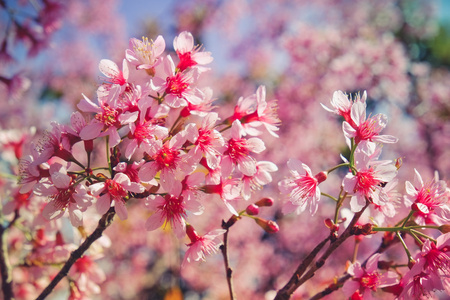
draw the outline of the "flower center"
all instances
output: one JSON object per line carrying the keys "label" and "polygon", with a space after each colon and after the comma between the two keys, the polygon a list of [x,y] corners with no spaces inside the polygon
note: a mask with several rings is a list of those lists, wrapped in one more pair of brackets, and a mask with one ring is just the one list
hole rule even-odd
{"label": "flower center", "polygon": [[110,106],[106,104],[102,106],[103,111],[102,113],[96,114],[95,119],[103,123],[107,126],[109,127],[114,126],[120,126],[120,124],[117,119],[119,112],[113,108],[109,107]]}
{"label": "flower center", "polygon": [[175,150],[171,149],[166,145],[164,145],[162,149],[159,153],[154,156],[154,159],[157,163],[160,169],[167,168],[165,167],[170,167],[175,168],[175,165],[179,158],[179,153]]}
{"label": "flower center", "polygon": [[152,136],[152,128],[148,127],[147,124],[143,124],[145,125],[137,125],[136,127],[133,135],[135,139],[139,140],[137,141],[142,141]]}
{"label": "flower center", "polygon": [[236,160],[243,156],[248,156],[249,152],[247,145],[247,141],[244,139],[230,139],[228,142],[228,148],[226,152],[226,154],[228,154],[232,160]]}
{"label": "flower center", "polygon": [[108,191],[112,198],[117,199],[126,197],[128,194],[126,190],[119,184],[113,180],[111,179],[107,179],[106,182],[106,187]]}
{"label": "flower center", "polygon": [[181,217],[186,217],[186,212],[184,207],[183,198],[184,197],[177,197],[167,194],[165,197],[165,203],[159,207],[161,209],[163,214],[168,221],[173,224],[174,221],[181,221]]}
{"label": "flower center", "polygon": [[361,277],[360,282],[361,286],[374,290],[376,290],[376,288],[378,281],[378,273],[366,273],[365,275]]}
{"label": "flower center", "polygon": [[189,85],[180,73],[178,73],[174,76],[166,78],[167,86],[165,92],[168,94],[172,94],[177,96],[177,97],[181,98],[183,97],[182,93],[185,92]]}
{"label": "flower center", "polygon": [[371,196],[370,195],[373,191],[375,186],[377,186],[380,182],[380,181],[374,178],[374,172],[372,168],[369,169],[365,171],[361,171],[356,174],[357,180],[357,182],[354,189],[354,192],[360,192],[367,196]]}
{"label": "flower center", "polygon": [[367,140],[371,141],[372,138],[378,134],[377,126],[376,125],[376,121],[373,119],[368,119],[358,127],[356,129],[356,133],[355,142],[358,143],[363,140]]}
{"label": "flower center", "polygon": [[177,66],[180,72],[184,71],[184,70],[197,64],[191,57],[191,52],[187,52],[185,53],[177,53],[179,57],[180,61]]}

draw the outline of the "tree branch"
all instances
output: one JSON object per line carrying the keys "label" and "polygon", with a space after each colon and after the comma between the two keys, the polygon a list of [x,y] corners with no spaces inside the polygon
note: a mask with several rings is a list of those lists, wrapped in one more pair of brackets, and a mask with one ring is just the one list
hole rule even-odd
{"label": "tree branch", "polygon": [[68,273],[71,267],[84,253],[95,241],[101,237],[103,232],[112,222],[115,215],[115,210],[112,206],[102,217],[99,222],[97,227],[93,233],[89,236],[86,239],[77,249],[72,252],[69,259],[58,273],[50,283],[36,299],[37,300],[41,300],[48,296],[53,290],[56,286]]}
{"label": "tree branch", "polygon": [[[349,225],[340,237],[335,240],[331,242],[329,246],[325,252],[316,263],[311,266],[307,273],[302,276],[296,273],[292,276],[290,281],[280,290],[278,292],[274,300],[285,300],[289,299],[293,292],[305,282],[314,276],[315,272],[323,266],[325,262],[332,253],[349,237],[353,234],[353,229],[356,223],[369,204],[367,200],[366,204],[361,211],[355,214],[352,220]],[[311,261],[307,264],[310,265]],[[303,263],[298,267],[302,266]],[[323,240],[322,243],[325,244]],[[317,247],[313,251],[314,251]]]}
{"label": "tree branch", "polygon": [[228,254],[228,237],[229,229],[237,220],[236,216],[232,216],[228,221],[229,222],[222,221],[222,228],[226,230],[224,234],[224,243],[220,247],[224,260],[226,274],[229,292],[230,294],[230,299],[232,300],[236,299],[234,292],[232,276],[232,272],[233,272],[232,268],[230,267]]}
{"label": "tree branch", "polygon": [[2,282],[2,289],[3,295],[5,300],[9,300],[14,298],[13,290],[12,286],[13,286],[11,271],[11,268],[9,262],[8,254],[8,250],[6,238],[7,238],[6,233],[6,228],[2,225],[0,225],[0,267]]}

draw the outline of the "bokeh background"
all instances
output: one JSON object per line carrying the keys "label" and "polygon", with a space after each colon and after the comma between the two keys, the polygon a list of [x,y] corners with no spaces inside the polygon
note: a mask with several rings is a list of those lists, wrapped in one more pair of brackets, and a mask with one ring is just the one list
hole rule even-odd
{"label": "bokeh background", "polygon": [[[319,103],[328,105],[335,89],[350,93],[367,91],[369,112],[388,114],[389,122],[384,132],[399,137],[399,143],[384,147],[382,156],[388,159],[402,158],[403,165],[399,172],[399,191],[404,190],[404,180],[412,180],[414,167],[426,178],[432,178],[437,170],[440,178],[449,180],[450,169],[450,1],[402,0],[354,1],[342,0],[295,1],[211,0],[178,1],[92,0],[58,1],[54,0],[0,0],[0,146],[2,158],[2,172],[8,172],[14,162],[3,145],[13,132],[29,131],[32,126],[37,136],[50,126],[50,120],[66,123],[83,93],[92,99],[99,84],[98,62],[104,57],[120,63],[130,38],[165,36],[168,50],[172,49],[172,40],[180,31],[189,30],[206,51],[211,51],[214,59],[208,79],[203,83],[212,87],[220,115],[224,118],[230,115],[238,98],[254,93],[259,85],[266,85],[269,99],[277,99],[282,123],[278,138],[266,139],[267,150],[263,159],[274,161],[279,167],[273,183],[258,195],[276,198],[276,205],[262,213],[268,218],[277,220],[281,231],[275,235],[266,234],[250,220],[244,220],[230,231],[231,259],[239,299],[272,299],[275,291],[285,283],[303,256],[328,234],[322,221],[334,212],[333,204],[323,199],[317,216],[283,215],[280,209],[284,200],[279,197],[276,182],[288,175],[286,160],[295,157],[309,165],[315,174],[341,162],[339,154],[347,151],[339,119],[324,110]],[[181,271],[179,266],[185,250],[185,241],[179,241],[169,232],[146,232],[143,225],[149,214],[138,205],[130,207],[131,219],[117,222],[106,232],[112,243],[98,263],[107,275],[99,299],[228,299],[222,256],[209,256],[207,262],[190,265]],[[342,250],[306,285],[295,293],[299,299],[313,295],[332,283],[333,277],[342,274],[353,251],[353,241],[347,241]],[[210,209],[216,216],[210,215],[195,227],[203,231],[220,227],[221,208],[212,203]],[[331,194],[338,193],[342,174],[337,174],[325,182],[323,190]],[[360,253],[368,253],[378,246],[379,236],[361,243]],[[337,290],[329,299],[343,299],[343,294]],[[56,297],[66,297],[63,288]],[[394,257],[397,252],[386,253]]]}

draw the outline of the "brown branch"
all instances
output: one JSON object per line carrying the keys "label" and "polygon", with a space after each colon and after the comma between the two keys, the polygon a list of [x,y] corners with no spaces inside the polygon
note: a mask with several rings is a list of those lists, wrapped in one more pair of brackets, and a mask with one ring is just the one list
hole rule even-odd
{"label": "brown branch", "polygon": [[[322,298],[341,288],[346,281],[352,277],[349,274],[345,273],[336,281],[338,282],[331,284],[326,288],[322,291],[310,298],[310,300],[317,300]],[[377,253],[382,253],[386,251],[387,249],[393,245],[397,244],[399,242],[398,238],[395,238],[395,235],[391,237],[390,236],[385,234],[380,245],[377,250],[372,253],[362,264],[362,267],[365,267],[370,257]]]}
{"label": "brown branch", "polygon": [[8,253],[6,230],[7,228],[0,224],[0,267],[2,282],[2,290],[4,298],[6,300],[14,299],[13,288],[12,289],[13,284],[12,280],[11,269],[9,262]]}
{"label": "brown branch", "polygon": [[[294,273],[293,277],[296,277],[298,279],[291,280],[280,290],[278,292],[274,300],[285,300],[289,299],[293,292],[304,283],[308,280],[314,276],[315,272],[323,266],[330,255],[349,237],[354,234],[353,229],[356,223],[369,204],[367,200],[366,204],[361,211],[355,214],[352,220],[349,225],[340,237],[335,240],[331,242],[328,248],[316,263],[312,265],[308,272],[301,277]],[[310,265],[310,263],[307,264]]]}
{"label": "brown branch", "polygon": [[101,237],[103,232],[112,222],[115,215],[114,207],[111,207],[102,217],[98,223],[98,225],[94,232],[89,236],[86,239],[77,249],[72,252],[68,260],[62,268],[46,288],[42,292],[35,300],[41,300],[46,298],[53,290],[56,286],[68,273],[71,267],[84,253],[95,241]]}
{"label": "brown branch", "polygon": [[233,216],[227,221],[229,222],[222,221],[222,228],[226,230],[224,234],[224,240],[223,245],[219,246],[222,253],[224,260],[226,275],[228,287],[230,295],[230,299],[232,300],[236,299],[234,292],[232,276],[233,271],[231,267],[230,268],[228,253],[228,238],[229,228],[239,219],[235,216]]}

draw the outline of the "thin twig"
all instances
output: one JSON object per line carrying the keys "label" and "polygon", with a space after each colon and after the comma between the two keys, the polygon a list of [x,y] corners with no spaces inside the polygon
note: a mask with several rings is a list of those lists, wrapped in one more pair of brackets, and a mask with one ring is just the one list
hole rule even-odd
{"label": "thin twig", "polygon": [[229,229],[234,223],[237,219],[235,218],[233,219],[234,215],[228,222],[222,221],[222,226],[226,231],[224,234],[224,239],[223,243],[220,247],[224,260],[227,282],[231,300],[235,300],[236,298],[234,292],[232,276],[232,272],[233,272],[232,268],[230,267],[228,254],[228,237]]}
{"label": "thin twig", "polygon": [[305,282],[314,276],[315,272],[323,266],[325,262],[332,253],[349,237],[353,234],[353,229],[356,223],[369,204],[367,200],[366,204],[361,211],[355,214],[352,220],[349,225],[340,237],[335,240],[331,242],[328,248],[316,263],[312,265],[310,269],[303,276],[299,277],[294,273],[293,277],[297,277],[297,280],[291,280],[280,290],[278,292],[274,300],[285,300],[289,299],[293,292]]}
{"label": "thin twig", "polygon": [[115,213],[114,207],[111,207],[102,217],[99,222],[97,227],[93,233],[87,237],[85,241],[74,251],[71,253],[70,257],[59,272],[53,279],[50,283],[36,299],[37,300],[41,300],[48,296],[53,290],[56,286],[68,273],[71,267],[84,253],[91,245],[93,243],[102,236],[103,231],[112,223]]}
{"label": "thin twig", "polygon": [[5,300],[9,300],[14,298],[12,286],[13,285],[11,272],[11,268],[9,263],[7,243],[6,229],[3,225],[0,225],[0,267],[2,282],[2,289],[3,295]]}

